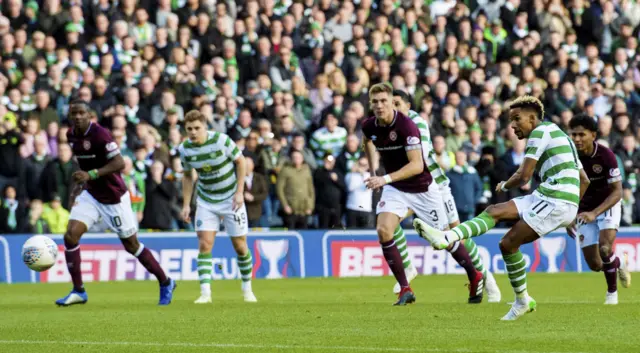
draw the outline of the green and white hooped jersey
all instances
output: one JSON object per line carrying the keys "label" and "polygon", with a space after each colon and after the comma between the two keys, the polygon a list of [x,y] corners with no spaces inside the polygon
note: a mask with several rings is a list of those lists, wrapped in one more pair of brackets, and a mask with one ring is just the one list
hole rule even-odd
{"label": "green and white hooped jersey", "polygon": [[178,148],[182,164],[185,171],[193,169],[197,170],[198,176],[196,191],[201,200],[211,204],[216,204],[229,199],[235,194],[237,187],[237,181],[234,161],[242,155],[236,145],[227,135],[222,133],[209,131],[205,142],[201,144],[197,144],[193,143],[189,140],[183,142]]}
{"label": "green and white hooped jersey", "polygon": [[326,127],[322,127],[314,132],[311,137],[309,144],[314,153],[319,164],[322,164],[325,153],[330,152],[334,157],[339,155],[344,147],[348,133],[346,129],[342,127],[338,127],[331,133]]}
{"label": "green and white hooped jersey", "polygon": [[438,165],[433,147],[428,123],[416,112],[412,110],[409,110],[408,116],[417,126],[421,135],[421,140],[423,157],[428,169],[436,183],[439,185],[448,185],[449,181],[441,167]]}
{"label": "green and white hooped jersey", "polygon": [[536,192],[549,198],[579,206],[580,179],[579,170],[583,168],[576,149],[570,138],[555,123],[544,122],[539,125],[530,134],[525,153],[525,158],[531,158],[537,161],[536,169],[542,181]]}

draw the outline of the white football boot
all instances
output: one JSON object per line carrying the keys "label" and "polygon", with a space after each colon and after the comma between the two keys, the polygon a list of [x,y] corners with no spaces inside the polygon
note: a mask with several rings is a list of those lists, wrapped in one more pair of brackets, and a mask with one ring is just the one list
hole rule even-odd
{"label": "white football boot", "polygon": [[532,298],[530,296],[526,295],[525,299],[520,300],[516,299],[512,305],[511,309],[509,311],[501,320],[506,321],[514,321],[528,313],[535,311],[537,306],[536,301]]}
{"label": "white football boot", "polygon": [[485,283],[485,287],[487,294],[487,299],[489,303],[499,303],[501,300],[501,293],[496,281],[492,273],[487,270],[486,273]]}
{"label": "white football boot", "polygon": [[249,302],[252,303],[257,302],[257,299],[252,290],[252,285],[251,281],[244,282],[243,280],[242,285],[242,289],[244,300],[245,302]]}
{"label": "white football boot", "polygon": [[[418,273],[417,269],[411,264],[409,268],[405,269],[405,271],[406,277],[408,282],[411,283],[411,281],[417,277]],[[399,294],[401,290],[399,282],[394,285],[393,292],[395,294]]]}
{"label": "white football boot", "polygon": [[203,304],[212,303],[212,299],[210,293],[209,295],[205,294],[201,294],[201,296],[193,302],[196,304]]}
{"label": "white football boot", "polygon": [[628,254],[625,253],[622,259],[620,259],[620,266],[618,269],[618,277],[622,286],[625,288],[629,288],[631,285],[631,274],[629,270],[628,269]]}
{"label": "white football boot", "polygon": [[618,295],[617,291],[612,293],[607,292],[604,305],[617,305],[618,303]]}
{"label": "white football boot", "polygon": [[449,245],[449,241],[445,237],[445,232],[434,228],[430,226],[425,222],[417,218],[414,218],[413,225],[419,236],[420,236],[429,242],[433,248],[437,250],[441,250],[446,249]]}

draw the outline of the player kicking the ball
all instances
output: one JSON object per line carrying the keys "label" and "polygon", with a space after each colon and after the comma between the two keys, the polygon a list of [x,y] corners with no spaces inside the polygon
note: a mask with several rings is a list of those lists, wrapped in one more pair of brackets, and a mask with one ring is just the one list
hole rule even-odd
{"label": "player kicking the ball", "polygon": [[510,310],[501,320],[515,320],[536,308],[536,301],[528,295],[526,281],[526,262],[519,249],[521,245],[532,242],[556,229],[570,225],[576,217],[580,200],[589,185],[588,177],[583,170],[574,145],[569,137],[555,124],[541,121],[544,114],[544,107],[538,99],[530,96],[523,96],[514,100],[510,106],[509,117],[516,136],[520,139],[529,138],[524,161],[510,179],[497,184],[496,192],[501,192],[518,187],[528,182],[537,168],[542,183],[532,194],[514,199],[508,202],[490,206],[478,216],[446,232],[434,228],[419,219],[414,220],[414,226],[420,235],[429,241],[435,249],[443,249],[453,242],[481,235],[494,227],[496,223],[505,220],[519,220],[501,240],[499,245],[516,298]]}
{"label": "player kicking the ball", "polygon": [[401,221],[411,209],[419,217],[423,217],[436,227],[442,229],[446,228],[445,213],[437,185],[432,182],[432,177],[425,165],[422,155],[420,132],[415,124],[406,115],[393,110],[393,89],[389,84],[380,83],[371,87],[369,92],[370,104],[375,116],[365,119],[362,124],[365,148],[370,165],[374,165],[371,160],[376,150],[380,152],[381,160],[388,174],[381,176],[372,176],[365,181],[368,188],[373,189],[383,188],[380,202],[377,206],[377,231],[384,256],[400,287],[397,302],[393,305],[402,305],[413,303],[416,299],[409,285],[403,265],[402,257],[393,236]]}
{"label": "player kicking the ball", "polygon": [[194,302],[198,304],[211,303],[212,250],[216,234],[220,229],[220,223],[224,222],[225,230],[231,238],[232,244],[238,256],[237,263],[241,274],[243,295],[246,302],[257,302],[256,298],[252,291],[251,282],[253,267],[253,259],[246,242],[246,236],[248,232],[248,222],[243,193],[246,170],[245,159],[236,145],[226,134],[206,131],[206,117],[196,109],[186,115],[184,120],[188,138],[178,149],[184,170],[183,187],[183,206],[182,215],[186,221],[190,221],[191,206],[196,170],[198,179],[196,184],[197,204],[195,219],[195,227],[199,242],[199,252],[197,264],[201,291],[201,296]]}
{"label": "player kicking the ball", "polygon": [[160,294],[159,305],[170,305],[176,284],[172,279],[168,278],[152,254],[137,238],[137,225],[135,214],[132,210],[130,196],[120,173],[126,167],[117,144],[113,139],[108,130],[90,121],[89,107],[83,102],[71,102],[69,115],[73,126],[67,133],[68,140],[78,161],[81,170],[73,174],[75,185],[71,196],[72,206],[70,218],[64,238],[66,263],[73,282],[73,290],[66,296],[56,301],[57,305],[64,306],[87,303],[88,296],[84,288],[81,271],[81,257],[79,241],[85,232],[100,221],[105,222],[108,227],[118,235],[126,251],[135,256],[144,267],[157,278],[160,285]]}
{"label": "player kicking the ball", "polygon": [[[410,109],[410,96],[402,90],[393,90],[393,102],[396,110],[408,116],[416,125],[421,134],[422,154],[427,167],[439,189],[449,227],[452,228],[460,224],[459,217],[449,184],[448,178],[438,164],[435,157],[428,124],[418,113]],[[470,293],[468,303],[481,303],[483,296],[483,287],[486,287],[489,302],[500,302],[501,294],[493,275],[485,268],[475,243],[471,238],[458,242],[452,243],[447,249],[454,259],[465,269],[470,283],[469,287]],[[395,231],[394,238],[403,258],[403,262],[409,283],[417,275],[417,271],[411,263],[406,246],[406,238],[403,230],[400,225]],[[399,283],[394,288],[394,293],[398,293],[400,289]]]}
{"label": "player kicking the ball", "polygon": [[621,217],[622,179],[615,155],[610,149],[595,142],[598,128],[594,118],[584,115],[579,115],[570,120],[571,137],[577,149],[582,164],[591,183],[580,203],[576,222],[579,226],[577,233],[573,224],[567,230],[568,234],[573,237],[580,234],[582,249],[585,258],[591,270],[596,272],[603,271],[607,284],[607,291],[605,304],[618,304],[616,271],[624,288],[630,287],[631,277],[626,265],[626,258],[623,262],[614,253],[613,246]]}

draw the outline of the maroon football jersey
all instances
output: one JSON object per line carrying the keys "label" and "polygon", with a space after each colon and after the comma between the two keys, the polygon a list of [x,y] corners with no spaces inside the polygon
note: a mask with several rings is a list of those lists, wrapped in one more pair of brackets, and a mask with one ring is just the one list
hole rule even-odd
{"label": "maroon football jersey", "polygon": [[600,205],[610,194],[609,184],[616,182],[621,181],[621,173],[619,169],[615,155],[610,149],[602,145],[595,143],[593,155],[589,156],[580,156],[580,160],[583,166],[585,172],[589,178],[590,184],[581,201],[579,207],[579,212],[591,211]]}
{"label": "maroon football jersey", "polygon": [[[371,140],[380,154],[382,163],[388,175],[400,169],[409,163],[407,155],[408,150],[416,149],[422,152],[420,132],[418,128],[412,120],[403,114],[396,111],[393,122],[387,126],[379,126],[375,117],[370,117],[364,120],[362,124],[362,130],[367,139]],[[420,193],[427,192],[428,188],[432,181],[432,177],[425,164],[423,172],[410,178],[404,180],[393,182],[389,184],[401,191],[409,193]]]}
{"label": "maroon football jersey", "polygon": [[[74,134],[74,129],[70,128],[67,133],[68,141],[72,148],[73,153],[76,157],[80,167],[84,171],[88,171],[101,168],[108,164],[111,159],[120,153],[117,143],[113,139],[108,130],[95,123],[91,123],[86,133],[79,136]],[[114,173],[87,182],[86,189],[98,202],[105,204],[117,204],[121,202],[121,198],[127,191],[124,181],[119,173]]]}

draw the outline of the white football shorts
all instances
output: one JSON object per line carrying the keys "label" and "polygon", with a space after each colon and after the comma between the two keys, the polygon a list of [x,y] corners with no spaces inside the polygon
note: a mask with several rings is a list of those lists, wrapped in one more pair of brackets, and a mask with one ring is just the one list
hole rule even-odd
{"label": "white football shorts", "polygon": [[248,219],[245,204],[234,213],[232,206],[233,202],[233,196],[226,200],[216,204],[209,203],[198,197],[195,218],[195,227],[196,231],[220,231],[221,222],[223,222],[225,230],[229,236],[234,237],[247,235],[248,231]]}
{"label": "white football shorts", "polygon": [[402,219],[405,218],[410,210],[419,218],[435,228],[442,230],[448,229],[448,222],[439,188],[436,183],[431,183],[427,192],[421,193],[409,193],[403,192],[390,185],[385,185],[379,202],[376,209],[376,214],[387,212],[392,213],[398,216]]}
{"label": "white football shorts", "polygon": [[520,218],[524,221],[541,237],[546,235],[559,228],[566,227],[570,225],[576,217],[578,206],[573,204],[546,197],[536,192],[531,194],[513,199],[518,211]]}
{"label": "white football shorts", "polygon": [[449,185],[439,185],[440,191],[444,205],[444,209],[446,213],[446,216],[448,220],[448,225],[459,221],[459,216],[456,205],[455,201],[451,192],[451,189]]}
{"label": "white football shorts", "polygon": [[619,202],[608,210],[598,216],[595,221],[587,224],[584,224],[579,227],[579,231],[582,235],[581,240],[581,246],[582,248],[594,245],[599,244],[600,231],[610,229],[618,230],[621,219],[621,202]]}
{"label": "white football shorts", "polygon": [[120,204],[103,204],[96,200],[88,191],[84,190],[80,194],[76,199],[70,214],[70,220],[80,221],[86,225],[88,230],[101,223],[105,225],[105,229],[107,228],[118,234],[119,238],[127,238],[137,233],[138,229],[136,216],[132,209],[129,191],[122,195]]}

